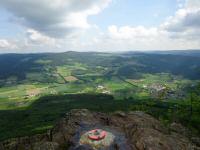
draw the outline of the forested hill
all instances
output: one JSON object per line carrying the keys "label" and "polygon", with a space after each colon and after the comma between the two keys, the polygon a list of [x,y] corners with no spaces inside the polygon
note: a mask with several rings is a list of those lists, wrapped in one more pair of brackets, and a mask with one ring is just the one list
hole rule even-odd
{"label": "forested hill", "polygon": [[[80,63],[86,65],[89,72],[97,66],[107,68],[107,71],[102,75],[118,75],[127,77],[132,78],[136,78],[140,77],[144,73],[170,73],[174,75],[178,75],[192,80],[196,79],[200,79],[200,62],[199,55],[194,55],[194,51],[184,51],[188,55],[184,55],[180,52],[175,51],[174,54],[171,52],[166,54],[154,53],[128,53],[118,54],[87,52],[83,53],[79,52],[71,52],[52,54],[53,53],[35,54],[4,54],[0,55],[0,79],[8,78],[16,75],[18,80],[24,80],[27,73],[36,72],[48,73],[52,68],[56,66],[69,65],[73,65],[76,63]],[[82,70],[78,69],[72,73],[75,75]]]}

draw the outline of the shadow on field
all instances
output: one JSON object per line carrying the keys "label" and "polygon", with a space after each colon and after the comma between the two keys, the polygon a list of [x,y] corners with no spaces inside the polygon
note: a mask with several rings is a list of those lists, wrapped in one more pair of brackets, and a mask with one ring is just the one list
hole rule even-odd
{"label": "shadow on field", "polygon": [[121,101],[115,101],[113,97],[108,95],[98,94],[99,95],[91,94],[72,94],[74,95],[51,96],[41,97],[30,106],[23,110],[0,110],[0,140],[6,139],[12,137],[28,135],[43,132],[47,129],[51,128],[54,123],[59,119],[65,115],[65,113],[72,109],[79,108],[86,108],[92,110],[99,111],[108,112],[116,110],[124,110],[127,108],[125,103]]}
{"label": "shadow on field", "polygon": [[192,120],[188,109],[188,105],[177,105],[173,103],[151,100],[136,100],[132,98],[121,100],[115,100],[112,95],[98,94],[71,94],[69,95],[49,96],[41,97],[31,105],[25,109],[17,110],[0,110],[0,141],[9,138],[22,136],[31,135],[44,132],[49,129],[61,118],[65,116],[65,113],[72,109],[88,109],[92,111],[109,112],[120,110],[124,111],[139,110],[144,111],[163,121],[163,123],[169,123],[175,121],[179,121],[187,126],[191,126],[199,131],[200,131],[199,125],[200,121],[197,116],[199,116],[194,114],[194,119]]}

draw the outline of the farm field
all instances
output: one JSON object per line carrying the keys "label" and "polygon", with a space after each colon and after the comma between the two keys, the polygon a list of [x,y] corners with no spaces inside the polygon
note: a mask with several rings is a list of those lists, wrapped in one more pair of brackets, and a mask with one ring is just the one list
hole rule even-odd
{"label": "farm field", "polygon": [[[7,109],[12,109],[16,108],[25,107],[31,104],[35,100],[40,97],[48,95],[69,94],[83,93],[104,94],[109,94],[113,96],[117,99],[122,99],[131,97],[135,97],[139,99],[150,98],[159,98],[159,99],[163,98],[163,100],[180,98],[181,99],[187,98],[188,94],[179,89],[186,87],[190,85],[196,84],[196,81],[187,80],[181,79],[170,79],[168,74],[162,75],[149,75],[151,74],[146,75],[142,78],[137,80],[133,79],[123,79],[113,76],[112,78],[108,79],[102,77],[98,77],[93,79],[86,75],[88,81],[84,81],[73,76],[65,76],[64,70],[61,74],[63,78],[57,81],[63,80],[61,83],[42,84],[38,83],[26,84],[21,84],[13,86],[4,87],[0,88],[0,110]],[[162,97],[157,97],[151,93],[155,93],[164,92]],[[172,92],[171,97],[167,97],[167,91]]]}

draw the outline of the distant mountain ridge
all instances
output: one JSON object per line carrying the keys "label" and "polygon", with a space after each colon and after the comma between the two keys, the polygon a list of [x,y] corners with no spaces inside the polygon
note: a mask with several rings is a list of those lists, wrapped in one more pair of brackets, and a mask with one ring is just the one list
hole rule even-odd
{"label": "distant mountain ridge", "polygon": [[[30,72],[42,72],[46,73],[46,68],[51,67],[53,70],[55,66],[72,65],[78,63],[87,65],[89,70],[96,67],[96,66],[100,66],[104,68],[108,68],[107,75],[122,75],[121,72],[127,77],[132,77],[137,73],[160,73],[164,72],[167,73],[171,73],[175,75],[180,75],[187,78],[196,79],[200,79],[200,58],[200,51],[196,50],[191,51],[165,51],[137,52],[135,51],[123,53],[109,53],[87,52],[76,52],[52,53],[25,54],[4,54],[0,55],[0,79],[4,79],[10,76],[16,76],[20,79],[24,79],[26,74]],[[75,71],[73,75],[76,75]]]}
{"label": "distant mountain ridge", "polygon": [[160,51],[157,50],[153,51],[131,51],[123,53],[125,54],[161,54],[168,55],[166,54],[174,55],[178,55],[189,56],[200,57],[200,50],[172,50]]}

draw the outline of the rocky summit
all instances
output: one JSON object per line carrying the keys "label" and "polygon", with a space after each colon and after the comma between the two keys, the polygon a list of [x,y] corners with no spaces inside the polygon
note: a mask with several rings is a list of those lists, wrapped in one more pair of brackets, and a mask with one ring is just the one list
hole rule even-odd
{"label": "rocky summit", "polygon": [[[117,112],[109,114],[102,113],[98,112],[91,112],[85,109],[75,109],[67,113],[65,118],[61,119],[55,126],[53,129],[44,134],[37,135],[29,137],[24,137],[13,139],[7,140],[0,143],[0,150],[68,150],[66,149],[73,150],[196,150],[200,149],[198,142],[194,143],[187,135],[187,130],[182,127],[181,125],[174,123],[168,129],[164,126],[157,120],[151,116],[143,112]],[[97,136],[97,140],[88,138],[87,134],[89,131],[93,131],[98,128],[98,131],[103,131],[104,137],[98,139],[99,134],[95,136]]]}

